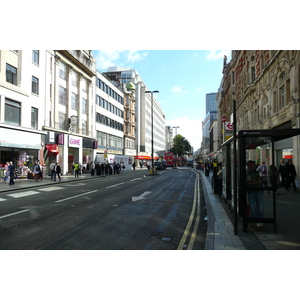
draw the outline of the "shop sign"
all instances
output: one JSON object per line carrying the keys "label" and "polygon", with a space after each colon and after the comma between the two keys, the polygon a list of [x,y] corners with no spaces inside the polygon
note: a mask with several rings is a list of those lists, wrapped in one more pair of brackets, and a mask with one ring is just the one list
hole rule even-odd
{"label": "shop sign", "polygon": [[64,134],[58,134],[57,137],[57,145],[64,145]]}
{"label": "shop sign", "polygon": [[93,144],[93,149],[98,149],[98,141],[94,141]]}
{"label": "shop sign", "polygon": [[57,151],[58,149],[58,148],[57,144],[47,144],[45,145],[46,149],[46,150],[50,150]]}
{"label": "shop sign", "polygon": [[81,137],[69,135],[69,145],[67,146],[74,148],[81,148],[82,144],[82,139]]}

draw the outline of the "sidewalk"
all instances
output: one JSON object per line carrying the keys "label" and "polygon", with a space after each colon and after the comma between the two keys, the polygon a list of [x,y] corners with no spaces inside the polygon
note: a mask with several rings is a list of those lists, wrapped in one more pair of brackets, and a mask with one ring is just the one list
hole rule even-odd
{"label": "sidewalk", "polygon": [[274,224],[267,224],[261,228],[257,228],[253,223],[248,225],[248,233],[242,232],[242,218],[238,217],[238,235],[234,235],[234,213],[230,212],[228,206],[223,199],[219,198],[213,191],[211,184],[212,176],[206,177],[202,171],[198,171],[202,176],[202,184],[206,203],[208,224],[205,250],[300,250],[300,239],[299,235],[300,221],[299,215],[300,211],[299,193],[293,193],[291,187],[289,192],[281,190],[276,198],[277,216],[277,233],[274,233]]}

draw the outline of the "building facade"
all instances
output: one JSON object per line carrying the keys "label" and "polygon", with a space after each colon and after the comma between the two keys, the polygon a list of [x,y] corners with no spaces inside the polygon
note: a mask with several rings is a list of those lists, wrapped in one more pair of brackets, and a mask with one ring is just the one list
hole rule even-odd
{"label": "building facade", "polygon": [[[136,70],[132,69],[116,67],[111,67],[103,74],[106,76],[117,86],[130,83],[134,84],[135,88],[135,142],[136,154],[135,158],[137,163],[151,160],[151,152],[152,154],[151,145],[152,126],[151,113],[152,101],[151,94],[144,93],[149,90],[139,74]],[[155,96],[153,96],[153,114],[154,157],[158,157],[156,153],[165,150],[165,116],[160,106],[156,100]]]}
{"label": "building facade", "polygon": [[[300,84],[300,58],[299,51],[295,50],[233,50],[231,60],[228,64],[225,56],[224,63],[223,74],[222,97],[219,105],[220,115],[227,117],[228,120],[232,120],[233,106],[233,98],[236,102],[237,130],[284,129],[300,128],[300,92],[299,88]],[[298,136],[275,143],[275,160],[278,166],[280,159],[294,158],[293,159],[298,175],[300,171],[300,158],[297,154],[300,149],[300,137]],[[271,161],[270,153],[261,151],[251,158],[260,161],[264,160],[267,162]]]}
{"label": "building facade", "polygon": [[94,93],[95,61],[90,50],[48,50],[46,53],[45,101],[45,117],[43,129],[47,134],[44,156],[44,160],[47,167],[54,160],[60,163],[63,174],[72,172],[72,166],[73,162],[84,163],[89,163],[94,157],[94,152],[96,144],[95,125],[95,114],[94,107],[95,97]]}
{"label": "building facade", "polygon": [[44,105],[45,101],[45,81],[44,79],[46,54],[38,50],[0,50],[0,129],[1,133],[0,138],[0,176],[3,177],[3,167],[7,161],[12,161],[16,168],[16,174],[18,178],[27,178],[28,169],[32,168],[34,162],[42,157],[45,140],[45,132],[41,129],[44,123],[45,113]]}

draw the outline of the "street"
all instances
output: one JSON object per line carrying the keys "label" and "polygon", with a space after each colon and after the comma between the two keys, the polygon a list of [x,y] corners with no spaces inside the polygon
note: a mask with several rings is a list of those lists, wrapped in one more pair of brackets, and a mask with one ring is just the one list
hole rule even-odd
{"label": "street", "polygon": [[199,175],[186,168],[161,170],[158,175],[149,175],[148,171],[139,171],[101,177],[95,177],[84,180],[56,183],[49,185],[38,186],[39,182],[31,188],[0,193],[0,206],[1,210],[0,219],[1,228],[0,233],[0,249],[22,250],[20,249],[75,250],[91,249],[96,250],[148,250],[203,249],[205,244],[206,226],[204,219],[205,209],[201,209],[204,199],[200,200]]}

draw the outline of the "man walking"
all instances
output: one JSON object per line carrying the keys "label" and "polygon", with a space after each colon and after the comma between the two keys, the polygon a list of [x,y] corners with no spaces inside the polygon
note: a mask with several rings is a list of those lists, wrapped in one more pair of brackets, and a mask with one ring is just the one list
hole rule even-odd
{"label": "man walking", "polygon": [[286,189],[288,192],[288,188],[290,187],[291,183],[294,189],[294,192],[297,193],[297,189],[295,183],[295,179],[297,176],[295,168],[291,159],[290,160],[289,158],[288,163],[286,166],[286,175],[287,173],[286,182]]}
{"label": "man walking", "polygon": [[10,178],[9,185],[13,185],[14,183],[14,176],[15,168],[12,161],[11,161],[8,167],[9,172],[10,174]]}

